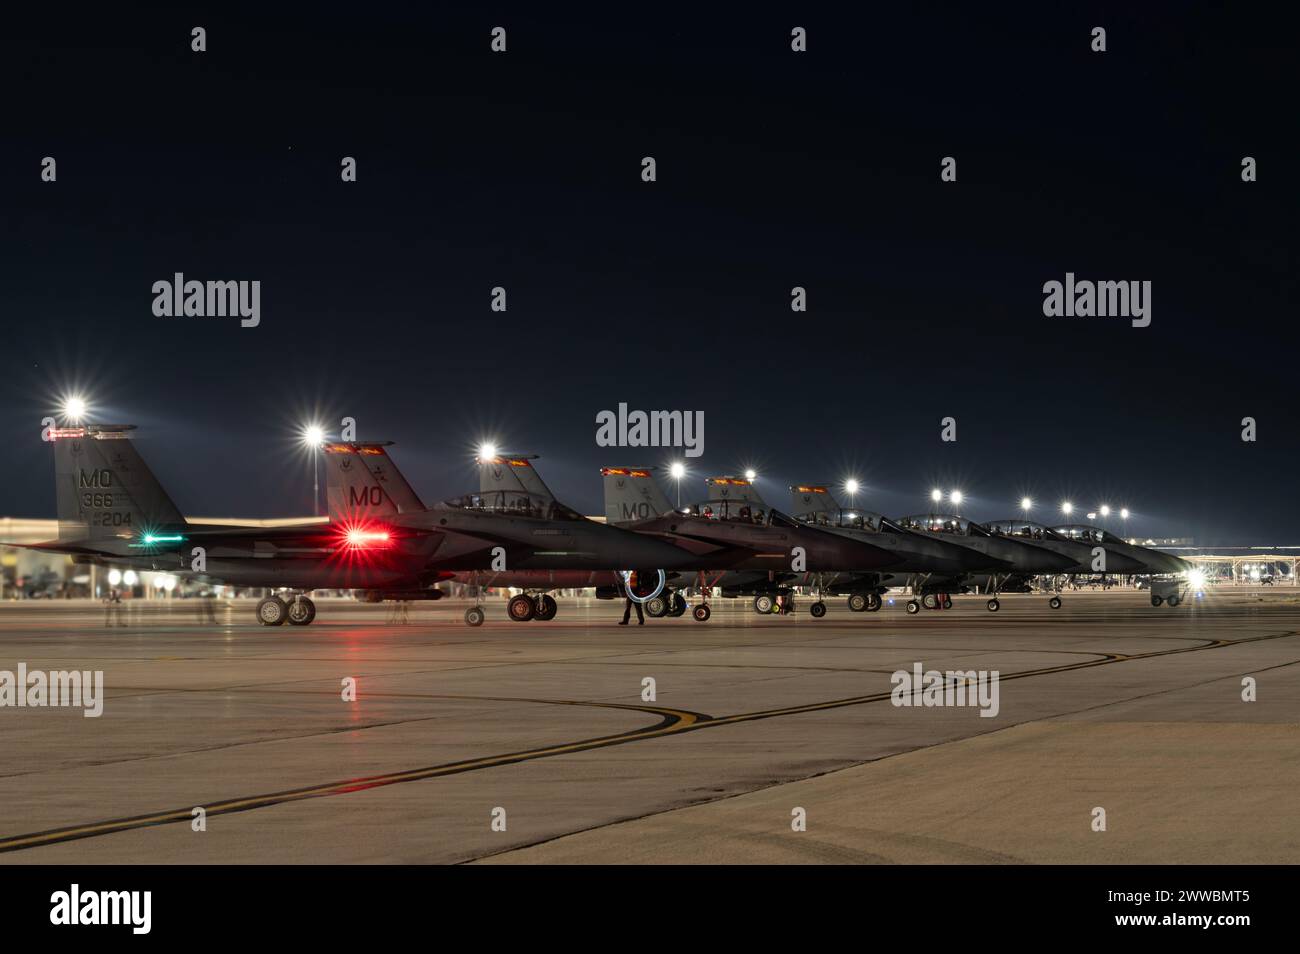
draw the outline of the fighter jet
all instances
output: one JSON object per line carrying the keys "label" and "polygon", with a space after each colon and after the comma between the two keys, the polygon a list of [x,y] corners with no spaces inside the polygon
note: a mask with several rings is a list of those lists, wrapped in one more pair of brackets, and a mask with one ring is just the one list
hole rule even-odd
{"label": "fighter jet", "polygon": [[[1009,564],[1012,568],[1005,572],[990,573],[985,591],[991,594],[987,602],[988,611],[995,612],[1000,609],[999,592],[1016,578],[1062,573],[1077,565],[1077,559],[1014,538],[994,535],[980,525],[957,515],[921,514],[901,518],[895,522],[905,529],[948,541]],[[908,613],[916,614],[922,606],[914,599],[907,604]],[[944,596],[943,607],[950,606],[950,600]]]}
{"label": "fighter jet", "polygon": [[[1068,576],[1107,574],[1134,575],[1148,572],[1144,564],[1124,552],[1116,543],[1116,539],[1110,534],[1084,540],[1079,536],[1072,537],[1044,525],[1023,519],[1008,519],[983,523],[982,527],[994,536],[1010,538],[1052,551],[1075,560],[1075,565],[1063,573]],[[1061,607],[1062,601],[1059,595],[1054,594],[1048,601],[1053,610]]]}
{"label": "fighter jet", "polygon": [[424,588],[435,579],[424,568],[438,543],[436,535],[413,528],[400,529],[360,522],[338,524],[315,521],[275,528],[249,528],[189,523],[140,456],[129,435],[134,425],[90,425],[53,430],[59,539],[30,546],[35,549],[70,554],[75,561],[181,574],[222,584],[292,590],[290,601],[274,595],[259,602],[256,617],[265,625],[307,625],[315,619],[315,606],[305,594],[314,589],[374,588],[388,591]]}
{"label": "fighter jet", "polygon": [[[687,565],[689,555],[668,543],[592,521],[556,500],[532,466],[530,455],[497,455],[479,460],[480,492],[426,507],[385,451],[390,442],[333,442],[324,444],[330,519],[344,524],[380,521],[401,530],[437,534],[440,541],[423,569],[443,579],[474,585],[480,593],[485,586],[515,587],[525,590],[508,601],[507,612],[511,620],[554,619],[559,605],[547,590],[595,587],[599,598],[613,598],[624,590],[633,571],[640,580],[657,579],[661,589],[671,573]],[[485,618],[481,603],[466,610],[466,623],[479,626]],[[369,598],[420,598],[405,594],[389,595],[379,592]]]}
{"label": "fighter jet", "polygon": [[1173,555],[1158,550],[1129,543],[1113,533],[1094,526],[1082,525],[1063,525],[1052,528],[1055,532],[1068,539],[1092,547],[1103,546],[1106,553],[1124,557],[1140,565],[1141,569],[1132,571],[1135,575],[1162,576],[1185,574],[1194,569],[1193,564]]}
{"label": "fighter jet", "polygon": [[[754,596],[756,612],[771,613],[779,596],[786,607],[793,586],[812,575],[838,571],[878,571],[903,562],[900,556],[865,541],[803,524],[765,505],[750,479],[728,476],[708,478],[709,499],[679,510],[673,508],[655,480],[653,467],[603,467],[607,523],[631,529],[640,534],[667,540],[693,554],[698,586],[707,598],[692,611],[697,620],[709,618],[707,595],[717,586],[724,597]],[[826,604],[818,598],[809,609],[814,618],[825,616]]]}
{"label": "fighter jet", "polygon": [[944,539],[907,530],[880,514],[858,508],[842,509],[828,488],[820,483],[791,486],[794,516],[805,523],[868,542],[896,554],[901,560],[886,573],[839,573],[822,583],[827,593],[848,596],[848,608],[855,612],[879,610],[882,604],[882,595],[891,587],[908,587],[914,596],[929,597],[936,605],[940,595],[964,591],[966,580],[974,573],[992,574],[1009,572],[1014,568],[1011,562]]}

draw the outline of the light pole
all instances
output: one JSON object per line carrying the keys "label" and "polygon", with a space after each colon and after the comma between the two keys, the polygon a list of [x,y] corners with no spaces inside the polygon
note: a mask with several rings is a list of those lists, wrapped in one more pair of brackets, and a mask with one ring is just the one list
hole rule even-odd
{"label": "light pole", "polygon": [[683,462],[674,462],[670,468],[670,473],[676,483],[677,505],[677,509],[681,510],[681,481],[686,472]]}
{"label": "light pole", "polygon": [[319,425],[311,424],[303,428],[302,437],[303,443],[310,448],[313,460],[313,507],[315,516],[320,516],[319,497],[319,450],[324,438],[324,431]]}

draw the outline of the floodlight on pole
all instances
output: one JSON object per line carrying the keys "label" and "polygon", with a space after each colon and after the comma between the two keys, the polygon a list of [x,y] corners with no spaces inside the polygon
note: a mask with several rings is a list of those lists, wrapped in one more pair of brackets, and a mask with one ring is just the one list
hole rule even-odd
{"label": "floodlight on pole", "polygon": [[324,429],[318,424],[311,423],[304,426],[302,433],[302,442],[311,450],[313,462],[313,511],[316,516],[320,516],[319,489],[319,452],[325,437]]}
{"label": "floodlight on pole", "polygon": [[68,421],[73,424],[80,424],[85,416],[87,411],[87,402],[80,396],[75,395],[65,398],[63,405],[63,412]]}
{"label": "floodlight on pole", "polygon": [[681,481],[686,474],[686,470],[685,465],[681,462],[673,462],[670,467],[670,474],[676,483],[677,491],[677,508],[681,509]]}

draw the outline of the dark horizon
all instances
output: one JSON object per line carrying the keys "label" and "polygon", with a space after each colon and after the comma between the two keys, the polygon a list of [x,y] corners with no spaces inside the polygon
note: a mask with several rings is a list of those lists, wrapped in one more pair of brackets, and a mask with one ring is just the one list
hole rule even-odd
{"label": "dark horizon", "polygon": [[[1300,464],[1290,382],[1274,369],[1296,348],[1297,278],[1293,27],[1271,11],[1157,5],[1134,11],[1103,5],[1019,14],[943,5],[857,14],[826,9],[643,15],[370,11],[327,4],[244,19],[189,11],[33,18],[0,40],[10,103],[0,174],[6,280],[0,433],[9,449],[0,516],[54,517],[53,464],[39,425],[68,392],[87,396],[92,421],[137,424],[141,451],[185,514],[209,516],[296,516],[311,512],[311,464],[295,433],[305,422],[356,418],[360,439],[398,441],[392,455],[427,504],[476,489],[471,457],[479,441],[541,456],[537,467],[557,496],[585,514],[603,513],[599,467],[681,459],[668,449],[596,447],[595,414],[619,407],[704,411],[705,455],[688,463],[697,500],[704,476],[754,468],[770,505],[789,509],[788,483],[861,481],[857,504],[892,515],[929,511],[930,488],[961,489],[974,519],[1016,517],[1021,496],[1034,498],[1033,519],[1060,524],[1058,505],[1130,507],[1132,536],[1193,536],[1200,545],[1300,545],[1300,514],[1272,489]],[[192,279],[261,281],[261,325],[243,329],[236,318],[156,318],[150,286],[179,272]],[[1044,317],[1042,284],[1070,273],[1086,279],[1151,281],[1153,320]],[[808,28],[808,53],[790,52],[791,27]],[[492,54],[489,30],[507,27],[509,52]],[[341,157],[357,157],[358,181],[340,182]],[[940,182],[941,157],[957,158],[958,182]],[[807,288],[808,313],[790,311],[791,287]],[[957,418],[957,442],[940,442],[941,418]],[[1107,52],[1088,49],[1093,26],[1107,28]],[[488,309],[493,286],[508,290],[506,313]],[[641,157],[656,157],[658,181],[641,182]],[[207,28],[207,52],[189,50],[194,25]],[[42,157],[57,158],[57,182],[40,181]],[[1242,156],[1258,161],[1258,182],[1241,181]],[[1245,416],[1257,420],[1258,440],[1240,440]]]}

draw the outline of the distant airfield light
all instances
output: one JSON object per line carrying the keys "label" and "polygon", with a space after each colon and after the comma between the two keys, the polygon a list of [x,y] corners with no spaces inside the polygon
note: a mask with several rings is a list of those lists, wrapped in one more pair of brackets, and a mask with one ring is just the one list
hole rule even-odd
{"label": "distant airfield light", "polygon": [[127,586],[135,586],[138,581],[138,574],[133,570],[127,569],[122,576],[122,582]]}
{"label": "distant airfield light", "polygon": [[1092,520],[1096,520],[1097,516],[1096,512],[1088,512],[1086,515],[1087,519]]}
{"label": "distant airfield light", "polygon": [[936,503],[942,502],[943,492],[937,488],[931,491],[931,500]]}
{"label": "distant airfield light", "polygon": [[1121,519],[1127,520],[1129,516],[1129,510],[1126,508],[1121,508],[1120,513]]}
{"label": "distant airfield light", "polygon": [[845,483],[845,488],[848,494],[852,497],[858,492],[860,484],[855,478],[849,478]]}
{"label": "distant airfield light", "polygon": [[684,464],[680,462],[674,462],[670,468],[670,474],[674,480],[680,480],[685,477],[686,471]]}
{"label": "distant airfield light", "polygon": [[115,587],[122,582],[122,573],[119,569],[113,568],[108,572],[108,581],[110,585]]}
{"label": "distant airfield light", "polygon": [[1193,569],[1188,574],[1188,579],[1189,583],[1193,589],[1199,590],[1203,588],[1206,582],[1206,575],[1204,571],[1200,569]]}
{"label": "distant airfield light", "polygon": [[1028,512],[1032,507],[1032,500],[1027,496],[1021,498],[1020,506],[1023,511]]}
{"label": "distant airfield light", "polygon": [[304,445],[315,448],[320,446],[324,441],[325,434],[322,428],[316,424],[309,424],[304,427],[302,433],[302,438]]}
{"label": "distant airfield light", "polygon": [[1073,510],[1073,504],[1067,501],[1062,503],[1061,508],[1062,512],[1067,515],[1071,514]]}
{"label": "distant airfield light", "polygon": [[747,469],[744,473],[745,478],[750,481],[756,480],[757,475],[754,469]]}
{"label": "distant airfield light", "polygon": [[1111,512],[1111,508],[1107,505],[1102,505],[1099,509],[1100,514],[1104,518],[1109,517]]}
{"label": "distant airfield light", "polygon": [[70,396],[64,400],[63,408],[63,412],[68,421],[74,424],[79,424],[85,416],[87,412],[87,403],[81,396]]}
{"label": "distant airfield light", "polygon": [[965,497],[960,490],[957,490],[952,491],[950,496],[951,502],[955,505],[960,505]]}
{"label": "distant airfield light", "polygon": [[478,456],[480,460],[486,461],[495,459],[497,455],[497,449],[494,443],[488,442],[483,442],[478,449]]}
{"label": "distant airfield light", "polygon": [[170,593],[174,590],[177,584],[177,577],[170,575],[162,575],[159,581],[160,586],[165,592]]}

